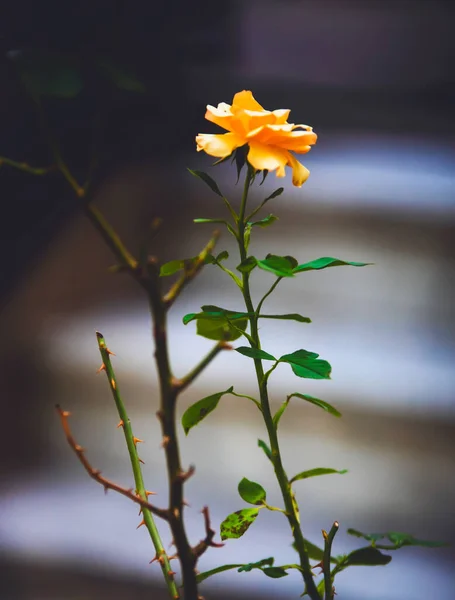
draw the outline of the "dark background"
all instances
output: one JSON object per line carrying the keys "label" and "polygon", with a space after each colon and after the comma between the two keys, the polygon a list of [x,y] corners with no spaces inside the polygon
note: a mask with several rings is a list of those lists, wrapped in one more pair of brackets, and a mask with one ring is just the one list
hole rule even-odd
{"label": "dark background", "polygon": [[[165,219],[155,247],[164,259],[195,253],[209,234],[193,228],[191,218],[223,213],[211,196],[187,178],[186,166],[208,168],[210,161],[194,152],[194,134],[215,129],[204,120],[204,105],[230,101],[236,91],[249,88],[266,108],[290,107],[297,122],[313,124],[320,140],[305,161],[313,174],[301,193],[287,188],[290,201],[279,204],[280,224],[270,232],[273,243],[292,253],[286,242],[297,244],[310,256],[348,254],[355,260],[369,259],[380,266],[372,275],[333,275],[308,281],[305,309],[333,328],[322,341],[342,364],[351,344],[357,360],[373,357],[359,375],[332,391],[344,412],[344,424],[327,424],[323,417],[303,412],[305,443],[295,418],[281,432],[296,444],[312,444],[334,463],[339,451],[354,473],[352,479],[306,492],[314,514],[310,530],[316,536],[338,510],[347,526],[369,529],[408,529],[424,538],[453,539],[454,519],[454,319],[454,177],[454,4],[440,0],[336,0],[194,2],[16,2],[1,10],[0,109],[1,155],[42,167],[52,160],[36,113],[6,52],[24,48],[50,50],[78,58],[87,84],[75,99],[43,99],[43,107],[77,180],[84,181],[94,143],[98,153],[94,198],[135,251],[155,216]],[[62,398],[78,416],[81,435],[99,461],[128,478],[120,442],[111,442],[111,428],[98,429],[111,408],[102,383],[91,378],[97,359],[91,334],[96,327],[106,327],[123,359],[124,378],[137,419],[152,419],[147,397],[153,376],[137,374],[133,346],[148,356],[146,306],[130,282],[105,273],[112,260],[82,215],[78,200],[58,174],[37,178],[2,165],[0,172],[0,224],[1,380],[4,429],[0,444],[5,480],[1,503],[4,527],[1,544],[6,585],[0,595],[4,599],[75,598],[123,598],[149,596],[150,572],[128,562],[132,547],[108,536],[117,514],[94,505],[99,496],[78,469],[61,440],[51,407]],[[339,584],[340,597],[377,600],[449,597],[454,591],[452,550],[406,551],[385,570],[361,570]],[[226,441],[217,469],[204,471],[207,439],[189,441],[188,452],[196,457],[201,479],[193,491],[196,501],[220,504],[220,513],[235,509],[236,447],[256,453],[243,443],[241,424],[251,415],[223,414],[235,433],[217,430],[216,418],[207,436]],[[117,89],[96,74],[92,63],[100,54],[124,66],[146,85],[144,94]],[[235,573],[205,595],[221,599],[222,585],[234,585],[227,595],[240,597],[239,585],[256,586],[260,597],[294,597],[298,587],[260,578],[234,584]],[[197,302],[226,293],[223,282],[203,276]],[[91,509],[104,520],[105,547],[94,542],[91,523],[84,520]],[[195,401],[222,385],[208,374],[193,393]],[[388,371],[393,351],[402,345],[411,355],[397,353],[396,370]],[[233,189],[231,173],[219,170],[224,189]],[[277,309],[293,301],[288,291],[277,299]],[[187,347],[176,321],[175,344]],[[250,543],[244,547],[258,552],[266,537]],[[66,506],[74,515],[67,531]],[[232,469],[234,483],[222,487]],[[119,502],[119,518],[129,509]],[[193,535],[200,535],[196,516]]]}

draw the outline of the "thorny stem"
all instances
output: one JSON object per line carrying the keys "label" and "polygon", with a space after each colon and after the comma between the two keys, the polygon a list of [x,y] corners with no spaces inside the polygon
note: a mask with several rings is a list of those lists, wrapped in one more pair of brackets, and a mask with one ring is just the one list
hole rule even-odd
{"label": "thorny stem", "polygon": [[92,478],[103,486],[106,492],[110,489],[126,497],[144,509],[147,509],[155,515],[163,519],[168,520],[168,511],[165,509],[158,508],[151,504],[146,500],[136,495],[132,489],[126,489],[102,476],[100,471],[92,467],[85,455],[85,450],[77,443],[72,434],[68,422],[68,418],[71,413],[63,410],[58,404],[56,408],[61,420],[63,430],[68,443],[91,478]]}
{"label": "thorny stem", "polygon": [[[110,358],[111,352],[108,348],[102,334],[98,332],[96,334],[99,348],[102,359],[102,365],[101,370],[105,371],[119,415],[120,420],[119,424],[123,429],[135,482],[135,488],[136,494],[144,500],[147,500],[148,495],[145,487],[141,469],[140,461],[136,445],[142,441],[135,437],[133,433],[131,423],[121,396],[112,364]],[[168,590],[172,598],[179,597],[177,585],[174,580],[173,573],[170,563],[159,534],[156,524],[150,511],[143,508],[142,511],[143,519],[140,524],[146,526],[153,543],[156,553],[156,559],[160,564]]]}
{"label": "thorny stem", "polygon": [[[273,422],[268,395],[267,383],[261,359],[254,359],[256,375],[259,389],[262,412],[270,443],[274,468],[282,495],[286,511],[286,515],[295,541],[295,546],[299,555],[302,573],[308,595],[313,600],[321,600],[312,575],[311,568],[299,520],[298,509],[285,471],[282,462],[277,432]],[[245,243],[245,233],[246,225],[245,214],[249,189],[252,177],[252,168],[248,167],[244,185],[238,222],[238,234],[240,258],[241,263],[248,257]],[[246,307],[248,313],[254,313],[249,318],[253,347],[260,349],[260,340],[258,330],[258,312],[254,308],[250,290],[249,273],[243,272],[242,276],[243,280],[243,294]]]}
{"label": "thorny stem", "polygon": [[330,569],[330,564],[332,543],[335,536],[338,531],[339,527],[339,523],[335,521],[332,526],[328,534],[323,530],[324,543],[323,566],[324,579],[325,595],[325,600],[333,600],[334,594],[332,583],[332,575]]}
{"label": "thorny stem", "polygon": [[167,333],[167,307],[161,295],[159,281],[159,271],[157,265],[149,264],[149,299],[151,312],[153,319],[153,336],[155,343],[155,359],[159,378],[160,394],[160,408],[157,415],[161,423],[168,475],[169,487],[169,523],[181,565],[183,584],[183,592],[185,600],[196,600],[198,595],[195,569],[197,558],[188,540],[183,520],[183,486],[185,481],[193,472],[194,468],[186,472],[182,469],[176,427],[176,404],[179,387],[175,385],[169,359]]}

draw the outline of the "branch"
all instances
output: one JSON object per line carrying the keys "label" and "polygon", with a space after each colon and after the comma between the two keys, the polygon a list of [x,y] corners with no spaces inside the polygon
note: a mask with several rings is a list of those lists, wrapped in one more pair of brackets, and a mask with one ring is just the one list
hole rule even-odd
{"label": "branch", "polygon": [[189,269],[184,271],[182,275],[170,289],[163,299],[165,305],[168,309],[174,303],[186,285],[192,281],[200,271],[205,264],[205,260],[208,254],[211,254],[219,237],[219,231],[214,231],[212,237],[196,258],[192,265]]}
{"label": "branch", "polygon": [[332,585],[332,579],[330,567],[331,549],[333,540],[339,528],[339,524],[336,520],[332,526],[329,533],[323,530],[322,531],[324,539],[323,570],[324,574],[325,596],[325,600],[333,600],[334,596],[334,591]]}
{"label": "branch", "polygon": [[169,521],[169,514],[167,510],[158,508],[152,505],[144,499],[137,496],[132,489],[127,489],[120,486],[102,476],[100,471],[93,468],[85,456],[85,450],[77,443],[72,434],[68,422],[68,418],[71,414],[67,411],[63,411],[59,405],[56,405],[56,409],[61,419],[62,427],[66,438],[70,446],[87,472],[92,478],[103,486],[106,492],[110,489],[126,497],[143,508],[147,509],[155,515],[165,520]]}
{"label": "branch", "polygon": [[[109,349],[102,334],[96,331],[99,350],[103,361],[100,369],[105,371],[109,384],[117,409],[120,420],[119,426],[123,429],[124,435],[130,458],[131,465],[134,477],[137,495],[146,501],[151,492],[148,492],[145,487],[140,464],[141,460],[138,455],[137,446],[142,440],[134,436],[130,420],[127,413],[125,406],[121,397],[115,373],[110,358],[113,353]],[[142,509],[143,518],[138,527],[145,525],[152,540],[156,553],[156,558],[160,564],[167,587],[170,593],[171,597],[175,598],[178,594],[178,590],[173,577],[173,572],[156,525],[150,510]]]}
{"label": "branch", "polygon": [[213,538],[216,532],[211,527],[209,512],[208,506],[203,508],[202,513],[204,515],[204,519],[206,535],[204,539],[199,542],[193,549],[194,555],[198,558],[206,551],[208,547],[212,547],[219,548],[224,546],[224,543],[219,543],[213,542]]}
{"label": "branch", "polygon": [[215,358],[222,350],[232,350],[233,348],[230,344],[224,341],[219,341],[197,365],[184,377],[178,380],[174,381],[174,384],[177,389],[178,393],[183,392]]}
{"label": "branch", "polygon": [[55,164],[48,167],[44,167],[40,168],[30,166],[28,163],[15,161],[6,157],[0,157],[0,167],[4,164],[30,174],[37,175],[44,175],[56,170],[58,168]]}

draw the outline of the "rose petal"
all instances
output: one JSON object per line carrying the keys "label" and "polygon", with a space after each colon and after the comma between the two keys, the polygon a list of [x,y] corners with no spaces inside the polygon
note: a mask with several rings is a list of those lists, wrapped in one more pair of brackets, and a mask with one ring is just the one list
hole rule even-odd
{"label": "rose petal", "polygon": [[303,165],[290,153],[288,153],[288,164],[292,167],[293,171],[292,181],[294,186],[299,187],[303,185],[310,175],[310,171]]}
{"label": "rose petal", "polygon": [[223,158],[230,155],[235,149],[245,143],[244,139],[234,133],[228,133],[224,134],[200,134],[196,136],[197,150],[199,151],[203,150],[208,154],[212,156]]}
{"label": "rose petal", "polygon": [[237,107],[248,110],[257,111],[264,111],[265,109],[255,100],[251,91],[247,90],[244,90],[235,94],[232,104]]}
{"label": "rose petal", "polygon": [[275,147],[269,146],[253,141],[249,143],[250,149],[248,155],[248,161],[255,169],[273,171],[277,169],[279,170],[277,174],[279,176],[284,176],[285,166],[288,162],[288,157],[286,151]]}

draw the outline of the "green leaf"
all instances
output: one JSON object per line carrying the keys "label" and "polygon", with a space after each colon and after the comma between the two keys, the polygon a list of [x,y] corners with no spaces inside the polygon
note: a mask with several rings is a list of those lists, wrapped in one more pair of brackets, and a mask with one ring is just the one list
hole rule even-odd
{"label": "green leaf", "polygon": [[228,224],[226,220],[222,219],[214,218],[196,218],[198,219],[193,219],[193,222],[197,224],[212,224],[217,223]]}
{"label": "green leaf", "polygon": [[243,273],[248,273],[252,271],[257,265],[257,259],[253,256],[249,256],[239,264],[236,268],[239,271]]}
{"label": "green leaf", "polygon": [[219,188],[216,182],[206,173],[202,171],[189,169],[187,170],[194,176],[199,178],[215,193],[222,198],[224,197]]}
{"label": "green leaf", "polygon": [[296,259],[290,256],[279,256],[268,254],[266,258],[262,260],[257,260],[257,266],[263,270],[271,272],[280,277],[293,277],[294,273],[293,270],[297,263]]}
{"label": "green leaf", "polygon": [[275,198],[279,196],[283,193],[284,189],[285,188],[281,187],[277,189],[271,194],[262,202],[261,206],[263,206],[270,200]]}
{"label": "green leaf", "polygon": [[267,360],[271,360],[275,361],[277,360],[274,356],[262,350],[249,347],[239,347],[234,350],[245,356],[255,359]]}
{"label": "green leaf", "polygon": [[221,252],[216,256],[216,262],[220,262],[227,259],[229,256],[229,255],[228,251],[225,250]]}
{"label": "green leaf", "polygon": [[257,505],[261,505],[266,499],[266,493],[263,487],[259,484],[255,482],[251,481],[244,477],[240,482],[238,486],[238,492],[242,499],[251,504]]}
{"label": "green leaf", "polygon": [[418,546],[431,548],[447,546],[448,544],[440,541],[436,541],[420,540],[409,534],[397,532],[389,532],[387,535],[388,539],[398,548],[405,546]]}
{"label": "green leaf", "polygon": [[281,567],[267,567],[262,569],[263,573],[269,577],[272,578],[280,578],[288,575],[288,573]]}
{"label": "green leaf", "polygon": [[293,393],[288,396],[288,399],[295,397],[305,400],[319,407],[333,415],[337,417],[341,417],[341,413],[330,404],[322,400],[309,395],[298,393]]}
{"label": "green leaf", "polygon": [[313,379],[330,379],[331,366],[327,361],[317,358],[320,356],[316,353],[311,352],[301,349],[290,354],[284,355],[279,359],[280,362],[284,362],[290,364],[293,371],[298,377]]}
{"label": "green leaf", "polygon": [[170,276],[183,269],[184,269],[185,264],[183,260],[174,260],[166,263],[161,266],[160,271],[160,277],[166,276]]}
{"label": "green leaf", "polygon": [[227,564],[202,573],[197,574],[196,579],[197,583],[200,583],[206,579],[211,576],[222,572],[240,567],[242,567],[242,564]]}
{"label": "green leaf", "polygon": [[71,57],[41,49],[9,51],[7,56],[13,61],[19,72],[22,82],[29,93],[34,97],[47,96],[63,98],[72,98],[80,93],[84,85],[76,62]]}
{"label": "green leaf", "polygon": [[274,558],[272,557],[268,557],[270,558],[263,559],[259,561],[242,565],[238,570],[238,572],[249,572],[254,569],[262,569],[262,567],[267,566],[272,566],[274,562]]}
{"label": "green leaf", "polygon": [[315,468],[310,470],[304,471],[298,474],[291,479],[290,483],[296,482],[295,481],[307,479],[312,477],[324,475],[329,474],[344,474],[348,472],[346,469],[341,470],[337,470],[330,468]]}
{"label": "green leaf", "polygon": [[329,257],[322,257],[309,262],[299,265],[294,269],[294,273],[298,273],[311,270],[319,270],[324,269],[329,267],[342,266],[348,266],[361,267],[366,266],[372,264],[370,263],[354,262],[344,261],[340,259]]}
{"label": "green leaf", "polygon": [[122,66],[115,64],[107,58],[101,57],[97,59],[96,64],[101,73],[118,88],[129,91],[139,93],[145,92],[145,86],[139,79]]}
{"label": "green leaf", "polygon": [[292,320],[303,323],[311,323],[311,319],[307,317],[301,316],[300,314],[294,313],[290,313],[292,314],[274,315],[259,315],[259,318],[275,319],[282,320]]}
{"label": "green leaf", "polygon": [[373,533],[364,533],[352,528],[348,528],[347,533],[356,537],[364,539],[371,542],[374,547],[378,541],[387,538],[395,547],[387,547],[388,550],[398,549],[404,546],[440,547],[447,545],[445,542],[420,540],[410,534],[399,532]]}
{"label": "green leaf", "polygon": [[248,313],[237,312],[226,310],[216,306],[208,305],[202,307],[202,313],[189,313],[182,318],[185,325],[195,320],[197,321],[197,334],[212,340],[221,341],[233,341],[241,337],[243,331],[245,331],[248,324]]}
{"label": "green leaf", "polygon": [[266,443],[263,440],[259,439],[258,440],[258,447],[260,447],[263,451],[267,457],[272,463],[273,465],[273,458],[272,453],[270,449]]}
{"label": "green leaf", "polygon": [[289,403],[289,399],[286,399],[282,404],[273,417],[273,421],[275,428],[277,428],[280,420],[287,407]]}
{"label": "green leaf", "polygon": [[247,508],[235,512],[231,514],[221,523],[220,530],[221,539],[224,540],[230,538],[234,538],[234,539],[242,537],[257,517],[260,509],[258,508]]}
{"label": "green leaf", "polygon": [[272,214],[269,214],[269,215],[262,219],[261,220],[250,223],[248,224],[252,227],[255,226],[260,226],[258,227],[264,228],[268,226],[273,224],[274,222],[278,220],[278,217]]}
{"label": "green leaf", "polygon": [[[309,558],[313,560],[322,561],[323,559],[324,551],[320,548],[308,540],[304,538],[304,542]],[[332,563],[338,564],[339,561],[337,557],[331,556],[330,561]],[[297,552],[296,544],[292,542],[292,546]]]}
{"label": "green leaf", "polygon": [[383,554],[376,548],[369,546],[367,547],[361,548],[350,553],[343,562],[344,567],[353,566],[381,566],[386,565],[391,562],[392,558],[391,556]]}
{"label": "green leaf", "polygon": [[226,390],[209,396],[202,399],[191,406],[185,411],[182,417],[182,425],[186,435],[187,435],[192,428],[199,423],[210,413],[216,408],[222,396],[230,393],[234,390],[232,386]]}

